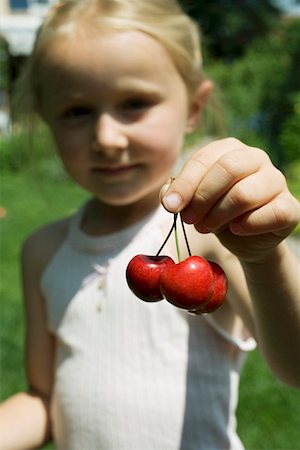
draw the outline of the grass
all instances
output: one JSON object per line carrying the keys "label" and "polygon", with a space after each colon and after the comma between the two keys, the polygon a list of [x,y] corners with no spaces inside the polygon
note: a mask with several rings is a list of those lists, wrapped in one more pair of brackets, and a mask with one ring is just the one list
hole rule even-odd
{"label": "grass", "polygon": [[266,365],[258,351],[254,351],[249,356],[241,377],[240,397],[240,401],[238,409],[238,430],[247,450],[300,450],[300,392],[291,388],[284,386],[271,375]]}
{"label": "grass", "polygon": [[[19,253],[22,240],[36,227],[69,213],[84,200],[85,195],[55,171],[50,164],[40,173],[34,174],[30,169],[20,172],[5,171],[1,176],[1,192],[0,205],[7,209],[7,216],[0,221],[1,289],[0,368],[0,401],[17,391],[26,389],[26,385],[23,361],[23,338],[24,334],[23,311],[19,278]],[[247,450],[300,450],[300,393],[282,385],[272,377],[258,352],[256,351],[250,354],[241,378],[240,401],[238,412],[238,430]],[[43,449],[53,448],[51,444]]]}

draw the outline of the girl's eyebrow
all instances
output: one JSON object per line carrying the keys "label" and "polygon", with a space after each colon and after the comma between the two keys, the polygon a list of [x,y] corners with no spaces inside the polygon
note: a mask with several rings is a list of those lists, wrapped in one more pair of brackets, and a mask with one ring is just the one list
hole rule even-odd
{"label": "girl's eyebrow", "polygon": [[[120,82],[115,85],[111,86],[105,86],[97,88],[98,95],[103,95],[104,98],[109,95],[118,94],[126,96],[131,95],[161,96],[165,91],[164,87],[148,82]],[[91,89],[90,94],[88,89],[84,91],[74,91],[70,89],[70,91],[58,92],[54,93],[53,101],[72,101],[77,102],[83,101],[89,99],[89,94],[93,99],[95,98],[94,89]]]}
{"label": "girl's eyebrow", "polygon": [[129,78],[121,78],[118,82],[116,87],[126,90],[126,89],[136,91],[142,90],[149,91],[159,91],[164,89],[165,87],[165,83],[158,83],[157,81],[149,80],[137,77],[131,77]]}

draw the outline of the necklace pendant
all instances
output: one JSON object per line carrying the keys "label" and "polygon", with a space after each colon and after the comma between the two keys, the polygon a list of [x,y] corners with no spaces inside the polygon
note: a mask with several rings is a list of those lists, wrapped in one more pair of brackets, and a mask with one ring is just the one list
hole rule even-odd
{"label": "necklace pendant", "polygon": [[98,289],[100,289],[100,290],[105,288],[106,282],[105,277],[104,275],[100,275],[98,283]]}
{"label": "necklace pendant", "polygon": [[98,285],[98,289],[104,289],[106,286],[106,280],[109,267],[110,263],[111,263],[111,259],[110,258],[105,266],[97,265],[99,264],[94,265],[94,268],[99,277]]}

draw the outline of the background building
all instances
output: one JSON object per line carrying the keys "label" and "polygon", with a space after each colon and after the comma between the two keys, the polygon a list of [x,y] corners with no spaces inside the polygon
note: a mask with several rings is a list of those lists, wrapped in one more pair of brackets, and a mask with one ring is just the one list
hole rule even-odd
{"label": "background building", "polygon": [[56,0],[0,0],[0,134],[5,135],[10,134],[11,128],[10,100],[12,87],[21,65],[26,57],[31,51],[34,41],[36,32],[41,22],[43,17]]}

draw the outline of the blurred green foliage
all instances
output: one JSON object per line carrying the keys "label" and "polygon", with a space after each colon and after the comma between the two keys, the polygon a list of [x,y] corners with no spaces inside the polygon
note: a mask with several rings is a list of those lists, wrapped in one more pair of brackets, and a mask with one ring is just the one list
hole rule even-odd
{"label": "blurred green foliage", "polygon": [[220,59],[224,61],[234,60],[240,57],[254,40],[265,34],[274,27],[281,15],[281,10],[276,2],[272,0],[179,0],[186,12],[199,23],[203,36],[205,46],[214,59]]}
{"label": "blurred green foliage", "polygon": [[264,148],[270,155],[274,163],[283,170],[292,162],[300,159],[300,122],[299,118],[300,110],[300,79],[299,72],[300,50],[300,19],[290,19],[281,21],[276,28],[264,37],[258,39],[247,49],[242,57],[228,64],[223,61],[214,62],[212,58],[208,60],[208,73],[220,87],[223,94],[225,111],[228,122],[229,133],[251,145]]}
{"label": "blurred green foliage", "polygon": [[[279,143],[283,149],[286,155],[286,159],[290,162],[296,159],[299,161],[300,159],[300,91],[292,94],[291,101],[293,108],[292,112],[287,117],[283,123],[281,128],[281,132],[279,138]],[[300,177],[300,166],[298,172]]]}
{"label": "blurred green foliage", "polygon": [[0,171],[18,172],[31,171],[40,179],[43,177],[51,181],[65,180],[67,176],[64,171],[60,160],[57,156],[52,139],[48,131],[44,125],[40,123],[35,129],[35,132],[31,131],[22,127],[17,130],[10,136],[0,138]]}
{"label": "blurred green foliage", "polygon": [[9,73],[8,50],[8,46],[4,39],[3,39],[0,34],[0,91],[4,91],[8,89],[9,79]]}

